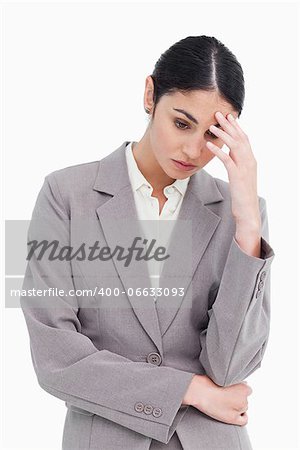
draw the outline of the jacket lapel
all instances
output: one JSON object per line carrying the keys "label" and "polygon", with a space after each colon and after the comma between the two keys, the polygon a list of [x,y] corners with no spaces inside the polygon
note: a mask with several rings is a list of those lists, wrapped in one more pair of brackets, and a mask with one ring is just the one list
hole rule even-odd
{"label": "jacket lapel", "polygon": [[[196,269],[211,239],[219,224],[221,218],[211,211],[204,203],[205,201],[210,202],[221,201],[223,198],[218,190],[212,177],[202,170],[192,176],[188,185],[174,229],[171,238],[167,251],[170,256],[164,263],[160,279],[160,286],[163,292],[172,292],[172,288],[177,288],[179,293],[182,287],[183,296],[169,296],[171,297],[160,296],[157,301],[157,308],[161,331],[161,335],[164,335],[174,319],[181,305],[184,301],[184,307],[191,307],[192,303],[192,289],[188,291],[188,288],[193,278]],[[203,201],[199,198],[199,193],[203,194]],[[206,187],[209,191],[205,191]]]}
{"label": "jacket lapel", "polygon": [[[160,278],[160,286],[165,293],[167,287],[171,293],[174,287],[182,288],[185,295],[198,264],[221,219],[205,205],[224,200],[213,177],[202,169],[191,177],[167,249],[167,254],[171,256],[164,261],[163,268]],[[129,141],[125,141],[122,145],[113,152],[99,161],[98,173],[92,189],[110,195],[105,202],[96,209],[97,214],[108,246],[113,250],[119,245],[123,247],[126,253],[136,237],[145,237],[136,210],[135,203],[127,168],[125,149]],[[129,301],[140,323],[158,348],[159,352],[163,355],[162,337],[170,326],[184,300],[186,296],[159,296],[155,304],[153,297],[142,295],[143,288],[150,293],[151,283],[146,260],[137,261],[135,251],[133,257],[127,266],[115,256],[113,262],[124,287]],[[183,251],[186,247],[182,232],[187,230],[191,252]],[[141,239],[135,246],[143,247]],[[135,293],[141,290],[141,295]]]}

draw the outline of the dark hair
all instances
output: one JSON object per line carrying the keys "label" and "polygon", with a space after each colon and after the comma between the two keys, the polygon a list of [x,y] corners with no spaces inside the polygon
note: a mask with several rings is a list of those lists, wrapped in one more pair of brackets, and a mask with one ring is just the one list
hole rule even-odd
{"label": "dark hair", "polygon": [[166,94],[178,91],[186,92],[198,89],[209,91],[217,91],[221,97],[233,106],[239,117],[241,113],[243,106],[245,94],[243,71],[241,66],[232,52],[222,43],[214,37],[203,36],[189,36],[175,43],[161,55],[155,65],[154,70],[151,76],[154,84],[154,108],[152,116],[154,116],[155,109],[158,102],[161,97]]}

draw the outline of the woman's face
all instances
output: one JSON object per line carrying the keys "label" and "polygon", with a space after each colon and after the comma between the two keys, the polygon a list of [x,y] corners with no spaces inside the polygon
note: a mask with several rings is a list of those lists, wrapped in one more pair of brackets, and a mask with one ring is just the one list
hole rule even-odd
{"label": "woman's face", "polygon": [[[226,116],[230,111],[236,119],[238,115],[231,105],[219,96],[217,92],[209,92],[201,90],[195,90],[185,94],[178,92],[162,96],[156,106],[155,115],[151,119],[148,131],[152,150],[155,157],[164,172],[173,179],[183,179],[194,174],[206,165],[206,164],[216,156],[207,148],[206,143],[208,139],[221,148],[223,147],[224,143],[220,138],[214,136],[209,129],[210,125],[215,125],[220,127],[215,116],[215,112],[219,111]],[[173,160],[179,160],[197,166],[187,171],[179,167]],[[145,106],[151,109],[153,103],[147,101],[147,96],[145,93]]]}

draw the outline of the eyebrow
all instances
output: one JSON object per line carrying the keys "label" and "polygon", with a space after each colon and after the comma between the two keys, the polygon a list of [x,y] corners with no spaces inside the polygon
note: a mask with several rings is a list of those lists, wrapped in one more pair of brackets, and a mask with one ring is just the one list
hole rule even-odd
{"label": "eyebrow", "polygon": [[[173,108],[174,110],[183,114],[190,120],[196,124],[198,125],[199,123],[196,118],[194,118],[191,114],[184,110],[183,109]],[[221,125],[218,123],[214,124],[216,127],[220,127]]]}

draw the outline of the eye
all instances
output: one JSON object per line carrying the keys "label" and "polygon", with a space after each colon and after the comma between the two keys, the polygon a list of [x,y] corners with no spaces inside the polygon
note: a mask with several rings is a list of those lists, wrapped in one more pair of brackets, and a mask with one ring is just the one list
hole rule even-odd
{"label": "eye", "polygon": [[[189,128],[189,126],[183,122],[179,120],[175,120],[174,122],[177,128],[182,129],[180,130],[185,130],[185,129]],[[185,127],[186,127],[188,128],[184,128]]]}
{"label": "eye", "polygon": [[[174,122],[176,127],[182,130],[186,130],[186,129],[190,128],[188,125],[180,120],[176,119]],[[214,139],[218,139],[219,138],[209,131],[208,129],[207,134],[208,134],[210,138]]]}
{"label": "eye", "polygon": [[214,135],[214,134],[209,131],[206,133],[213,139],[217,139],[218,137]]}

